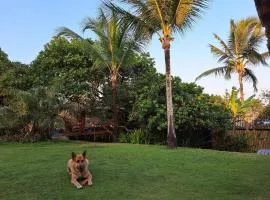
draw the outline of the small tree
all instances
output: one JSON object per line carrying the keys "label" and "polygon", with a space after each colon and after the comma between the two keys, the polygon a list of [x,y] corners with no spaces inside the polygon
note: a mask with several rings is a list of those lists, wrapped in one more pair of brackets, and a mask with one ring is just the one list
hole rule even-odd
{"label": "small tree", "polygon": [[239,119],[243,120],[245,117],[247,113],[252,107],[253,103],[254,105],[255,98],[254,100],[255,95],[250,96],[249,98],[243,101],[240,101],[242,100],[238,98],[239,90],[237,90],[234,86],[231,91],[231,93],[226,92],[225,97],[227,107],[231,110],[233,121],[233,133],[235,132],[236,124],[238,119]]}

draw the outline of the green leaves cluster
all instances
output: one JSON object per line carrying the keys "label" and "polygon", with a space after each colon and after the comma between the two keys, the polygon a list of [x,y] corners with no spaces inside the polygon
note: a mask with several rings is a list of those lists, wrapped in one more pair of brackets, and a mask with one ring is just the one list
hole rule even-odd
{"label": "green leaves cluster", "polygon": [[[210,146],[209,142],[211,138],[211,134],[218,132],[224,133],[230,125],[230,116],[231,118],[230,110],[226,108],[225,103],[221,98],[204,94],[202,88],[193,83],[183,83],[179,78],[175,77],[173,80],[173,97],[175,117],[175,126],[179,145],[189,145],[205,147]],[[152,82],[145,86],[140,90],[138,91],[138,95],[131,114],[130,115],[130,120],[136,120],[140,122],[140,126],[146,129],[150,133],[152,134],[152,141],[166,142],[166,132],[167,124],[166,117],[165,90],[164,75],[159,74],[155,74],[151,77]]]}

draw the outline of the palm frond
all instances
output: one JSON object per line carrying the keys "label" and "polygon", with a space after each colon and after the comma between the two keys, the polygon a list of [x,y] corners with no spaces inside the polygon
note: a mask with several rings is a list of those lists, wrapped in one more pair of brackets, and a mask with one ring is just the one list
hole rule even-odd
{"label": "palm frond", "polygon": [[266,66],[268,65],[266,61],[266,59],[268,56],[266,53],[262,54],[261,54],[255,50],[251,49],[247,50],[243,53],[243,58],[248,59],[246,60],[254,65],[256,65],[261,64]]}
{"label": "palm frond", "polygon": [[136,16],[143,12],[144,13],[146,12],[148,8],[146,4],[141,1],[135,1],[137,2],[131,1],[124,1],[122,2],[129,3],[130,3],[134,9],[134,13],[129,12],[113,3],[109,1],[108,2],[104,2],[103,5],[105,12],[109,12],[110,13],[111,11],[115,12],[119,15],[120,23],[130,24],[129,25],[131,29],[132,30],[137,33],[140,33],[141,36],[145,36],[145,38],[151,39],[152,35],[155,33],[159,34],[158,31],[161,28],[156,26],[160,26],[160,22],[155,22],[150,17],[147,21],[139,17],[141,16]]}
{"label": "palm frond", "polygon": [[226,74],[226,72],[228,69],[228,67],[226,66],[222,67],[220,67],[211,69],[204,72],[197,77],[196,77],[195,81],[196,81],[202,78],[203,77],[207,76],[211,74],[214,74],[215,76],[222,75]]}
{"label": "palm frond", "polygon": [[234,35],[235,25],[236,27],[234,20],[230,20],[230,31],[228,41],[228,48],[231,49],[232,53],[235,54],[235,33]]}
{"label": "palm frond", "polygon": [[244,76],[245,80],[250,81],[253,83],[253,87],[255,92],[257,92],[258,88],[257,90],[257,85],[258,81],[253,71],[247,68],[245,68],[245,71]]}
{"label": "palm frond", "polygon": [[132,64],[131,60],[135,52],[142,52],[145,41],[145,37],[141,37],[141,35],[133,29],[129,22],[125,21],[121,19],[121,15],[114,10],[109,7],[100,9],[97,18],[85,18],[82,24],[83,31],[89,30],[93,32],[97,36],[97,40],[95,45],[89,46],[89,51],[92,54],[94,62],[94,66],[105,66],[111,71],[117,72],[121,66]]}
{"label": "palm frond", "polygon": [[229,64],[228,63],[226,71],[224,75],[224,77],[226,80],[230,80],[231,78],[231,74],[236,70]]}
{"label": "palm frond", "polygon": [[56,31],[56,37],[64,36],[65,37],[73,39],[84,40],[80,35],[70,29],[66,27],[59,27]]}
{"label": "palm frond", "polygon": [[260,27],[260,23],[258,19],[254,17],[248,17],[248,18],[241,20],[240,20],[237,22],[233,31],[234,31],[235,52],[236,54],[240,54],[247,44],[247,42],[250,36],[254,33],[254,29],[256,29]]}
{"label": "palm frond", "polygon": [[229,58],[230,55],[229,55],[225,52],[217,47],[213,45],[209,44],[210,49],[212,54],[220,59],[218,59],[218,62],[221,62],[228,58]]}
{"label": "palm frond", "polygon": [[195,22],[197,18],[200,18],[202,13],[206,10],[208,6],[209,0],[177,0],[175,1],[168,1],[171,3],[165,3],[171,5],[169,9],[166,7],[164,8],[164,12],[168,18],[170,18],[169,22],[172,26],[174,32],[179,32],[184,33],[186,29],[190,29]]}
{"label": "palm frond", "polygon": [[110,2],[105,2],[105,6],[118,12],[116,13],[121,13],[123,19],[130,22],[133,27],[139,27],[145,33],[151,33],[149,34],[157,33],[163,29],[162,25],[167,24],[171,28],[173,32],[178,32],[183,33],[187,29],[191,28],[192,24],[194,24],[195,20],[200,17],[204,10],[207,8],[209,0],[177,0],[173,1],[153,0],[147,0],[149,1],[141,0],[122,0],[123,3],[128,3],[131,7],[131,11],[129,12]]}
{"label": "palm frond", "polygon": [[220,43],[224,49],[227,55],[228,55],[232,56],[233,54],[231,50],[227,45],[218,35],[214,33],[213,36],[214,34],[214,36]]}

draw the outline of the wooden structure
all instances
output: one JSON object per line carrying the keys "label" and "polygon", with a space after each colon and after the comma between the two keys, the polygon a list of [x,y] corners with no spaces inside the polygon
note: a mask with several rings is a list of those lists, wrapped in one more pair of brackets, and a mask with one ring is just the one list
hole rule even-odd
{"label": "wooden structure", "polygon": [[255,2],[255,3],[259,18],[260,18],[262,24],[265,28],[266,37],[268,38],[268,42],[267,44],[269,52],[270,50],[270,0],[254,0]]}
{"label": "wooden structure", "polygon": [[232,137],[234,137],[241,136],[246,138],[248,147],[247,151],[251,152],[255,152],[260,149],[270,149],[270,129],[268,130],[259,130],[253,129],[255,130],[241,130],[229,131],[227,134]]}
{"label": "wooden structure", "polygon": [[235,129],[238,130],[268,130],[270,133],[270,117],[267,118],[257,119],[250,122],[248,122],[240,118],[235,120]]}
{"label": "wooden structure", "polygon": [[227,132],[228,136],[233,137],[231,138],[236,138],[240,136],[244,138],[246,138],[248,147],[247,147],[246,151],[253,152],[255,152],[260,149],[270,149],[270,117],[266,118],[258,119],[252,121],[248,124],[245,120],[237,119],[235,125],[235,130],[231,130]]}
{"label": "wooden structure", "polygon": [[113,132],[113,126],[111,122],[112,121],[103,122],[100,118],[96,117],[87,117],[84,115],[80,117],[77,118],[69,114],[68,111],[63,111],[58,115],[64,120],[65,126],[64,135],[71,139],[78,139],[94,141],[100,140],[103,141],[110,141],[112,140]]}

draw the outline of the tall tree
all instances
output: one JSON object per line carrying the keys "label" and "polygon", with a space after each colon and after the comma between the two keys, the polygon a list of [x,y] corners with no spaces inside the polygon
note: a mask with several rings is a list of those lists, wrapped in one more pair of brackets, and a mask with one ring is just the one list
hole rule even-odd
{"label": "tall tree", "polygon": [[[119,69],[127,65],[132,65],[134,61],[134,53],[142,51],[143,44],[143,40],[137,32],[130,28],[128,23],[120,23],[120,16],[115,12],[111,10],[107,16],[102,9],[99,9],[99,13],[97,19],[88,18],[84,20],[83,25],[83,31],[90,30],[95,33],[97,37],[97,41],[93,44],[87,45],[88,50],[90,51],[93,57],[94,65],[97,67],[105,67],[109,70],[112,92],[112,104],[114,132],[114,136],[117,136],[118,132],[118,108],[116,94],[117,82],[117,78]],[[69,37],[84,39],[76,33],[69,29],[64,27],[59,29],[59,35],[63,35]]]}
{"label": "tall tree", "polygon": [[171,70],[170,61],[170,44],[173,39],[172,35],[175,33],[183,33],[192,26],[196,18],[200,17],[201,12],[207,7],[208,0],[139,0],[122,0],[122,2],[129,4],[133,10],[129,12],[114,4],[110,2],[104,4],[111,9],[113,9],[122,15],[122,20],[128,21],[133,28],[140,31],[142,36],[150,38],[153,34],[157,34],[160,38],[165,57],[166,73],[166,91],[167,113],[167,142],[169,148],[175,148],[177,143],[176,138],[174,123],[173,107],[172,98]]}
{"label": "tall tree", "polygon": [[4,86],[1,84],[3,80],[4,79],[6,78],[7,71],[8,73],[12,68],[13,70],[13,66],[12,63],[8,58],[8,56],[1,48],[0,46],[0,107],[4,102],[4,98],[6,91],[7,93],[6,87],[2,87]]}
{"label": "tall tree", "polygon": [[219,75],[223,75],[225,79],[230,79],[233,72],[238,74],[239,87],[240,93],[240,100],[244,102],[244,97],[243,80],[248,80],[253,82],[253,87],[256,92],[257,90],[257,83],[258,81],[254,73],[248,66],[254,66],[260,64],[267,65],[266,61],[266,57],[270,56],[268,52],[264,53],[259,53],[259,48],[261,44],[264,40],[265,36],[260,23],[258,19],[254,17],[250,17],[248,18],[239,20],[235,24],[234,20],[231,20],[229,38],[227,43],[223,40],[216,34],[213,35],[217,39],[221,46],[221,48],[215,46],[211,44],[209,44],[212,54],[218,58],[218,62],[222,62],[224,66],[211,69],[204,72],[195,79],[197,80],[211,74]]}

